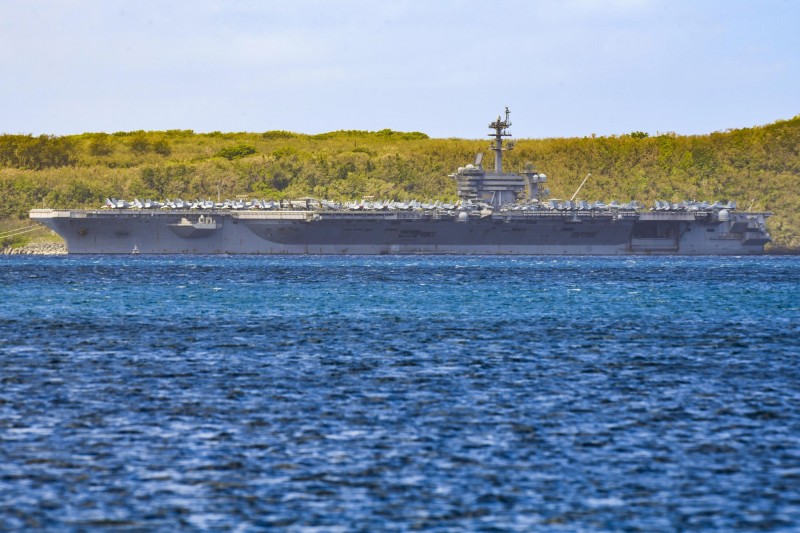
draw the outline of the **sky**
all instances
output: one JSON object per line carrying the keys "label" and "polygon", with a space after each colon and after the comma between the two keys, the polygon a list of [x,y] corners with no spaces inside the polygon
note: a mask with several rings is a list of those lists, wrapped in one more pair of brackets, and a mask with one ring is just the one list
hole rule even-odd
{"label": "sky", "polygon": [[486,138],[487,124],[510,107],[515,138],[577,137],[622,134],[631,132],[701,134],[770,123],[800,115],[800,0],[270,0],[188,1],[146,0],[0,0],[0,133],[65,135],[88,132],[183,129],[225,132],[283,130],[312,134],[345,129],[419,131],[438,138]]}

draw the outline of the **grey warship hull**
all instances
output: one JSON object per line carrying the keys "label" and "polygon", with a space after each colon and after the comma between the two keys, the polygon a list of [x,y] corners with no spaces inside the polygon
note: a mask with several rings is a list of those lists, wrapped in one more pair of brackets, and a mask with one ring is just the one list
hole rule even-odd
{"label": "grey warship hull", "polygon": [[310,211],[283,210],[274,212],[159,210],[43,210],[31,210],[31,218],[44,224],[63,237],[71,254],[315,254],[323,255],[452,254],[515,255],[748,255],[761,254],[770,237],[763,230],[763,214],[733,212],[722,217],[713,212],[662,213],[658,212],[599,213],[592,211],[561,212],[455,213]]}
{"label": "grey warship hull", "polygon": [[547,177],[529,167],[521,174],[503,172],[504,138],[509,136],[509,108],[490,125],[495,162],[493,171],[484,170],[482,153],[471,163],[452,174],[460,200],[457,205],[413,202],[366,202],[345,204],[309,199],[276,203],[263,201],[213,203],[209,201],[128,202],[106,199],[106,210],[32,210],[30,217],[46,225],[63,237],[71,254],[316,254],[327,255],[360,254],[604,255],[669,254],[696,255],[747,255],[764,253],[764,246],[770,239],[764,222],[769,213],[735,212],[735,204],[679,203],[658,202],[652,211],[641,211],[636,201],[628,204],[573,202],[581,187],[569,201],[543,200],[549,191],[543,189]]}

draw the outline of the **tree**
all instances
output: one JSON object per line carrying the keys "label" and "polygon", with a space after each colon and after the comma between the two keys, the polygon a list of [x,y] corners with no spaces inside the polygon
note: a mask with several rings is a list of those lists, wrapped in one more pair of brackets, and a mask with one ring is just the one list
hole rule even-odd
{"label": "tree", "polygon": [[165,139],[161,139],[154,142],[152,146],[154,152],[164,156],[169,156],[171,153],[171,149],[169,143]]}
{"label": "tree", "polygon": [[256,153],[255,147],[243,144],[239,144],[234,146],[221,149],[214,155],[217,157],[223,157],[229,160],[245,157]]}
{"label": "tree", "polygon": [[107,156],[113,154],[113,147],[109,140],[109,136],[105,134],[101,134],[92,139],[89,145],[89,151],[92,156]]}
{"label": "tree", "polygon": [[137,135],[131,140],[130,147],[133,152],[137,154],[143,154],[149,151],[151,147],[150,143],[144,135]]}

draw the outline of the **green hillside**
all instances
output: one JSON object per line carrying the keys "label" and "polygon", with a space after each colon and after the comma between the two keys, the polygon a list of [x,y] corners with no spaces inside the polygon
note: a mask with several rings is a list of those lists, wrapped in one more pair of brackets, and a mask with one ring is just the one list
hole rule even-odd
{"label": "green hillside", "polygon": [[[158,132],[91,133],[60,137],[46,136],[0,135],[0,232],[27,224],[28,209],[42,207],[100,207],[106,197],[152,199],[232,198],[242,196],[275,199],[311,196],[339,200],[356,199],[368,195],[384,199],[456,199],[454,182],[447,175],[474,159],[475,152],[488,152],[488,140],[432,139],[423,133],[339,131],[314,136],[274,130],[263,133],[195,133],[189,129]],[[740,207],[774,212],[768,224],[777,248],[800,248],[800,116],[768,125],[696,136],[629,134],[624,136],[517,140],[503,163],[506,170],[521,170],[529,163],[548,175],[552,197],[569,198],[588,172],[593,174],[579,195],[582,200],[637,200],[648,205],[655,200],[736,200]],[[32,238],[48,239],[44,230]]]}

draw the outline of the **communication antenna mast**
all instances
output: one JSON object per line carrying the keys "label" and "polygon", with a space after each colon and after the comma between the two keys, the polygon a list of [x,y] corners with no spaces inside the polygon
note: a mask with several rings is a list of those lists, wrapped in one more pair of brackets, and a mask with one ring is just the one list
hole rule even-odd
{"label": "communication antenna mast", "polygon": [[505,130],[511,126],[509,109],[506,105],[505,110],[505,120],[501,120],[501,116],[498,116],[496,121],[490,124],[488,127],[496,132],[488,135],[495,138],[490,147],[495,153],[495,172],[499,174],[502,173],[502,153],[505,149],[503,147],[503,137],[509,137],[512,135]]}

